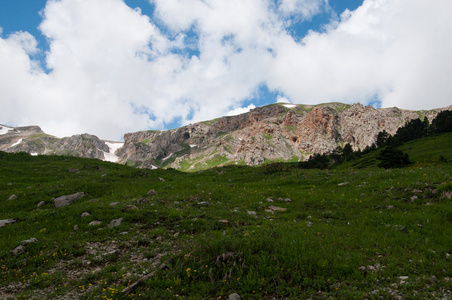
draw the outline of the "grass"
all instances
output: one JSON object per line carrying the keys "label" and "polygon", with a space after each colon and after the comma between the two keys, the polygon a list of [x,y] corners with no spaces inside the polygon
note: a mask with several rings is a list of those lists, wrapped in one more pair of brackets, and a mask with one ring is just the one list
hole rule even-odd
{"label": "grass", "polygon": [[[141,170],[97,160],[68,157],[0,153],[0,219],[18,219],[17,223],[0,228],[0,299],[54,299],[60,297],[87,299],[227,299],[229,294],[236,292],[244,299],[324,299],[335,298],[366,299],[395,298],[418,299],[451,298],[452,202],[446,197],[452,189],[450,175],[452,171],[450,136],[442,135],[406,144],[404,149],[415,163],[408,168],[387,170],[377,168],[373,152],[336,169],[323,171],[298,169],[296,163],[280,163],[261,167],[229,166],[192,173],[185,173],[172,170]],[[82,191],[86,194],[70,206],[54,209],[52,198]],[[140,284],[127,296],[120,291],[154,270],[155,274]],[[38,242],[27,245],[23,253],[14,256],[11,252],[21,241],[36,237]],[[124,218],[120,226],[109,229],[108,224],[117,218]],[[287,209],[283,211],[266,212],[271,205]],[[437,160],[438,148],[447,160]],[[171,257],[165,269],[157,267]],[[101,224],[94,227],[88,224],[99,219]],[[146,195],[153,188],[158,195]],[[14,200],[7,200],[13,193],[18,197]],[[37,209],[40,201],[48,203]],[[82,212],[89,212],[89,216],[82,218]],[[78,172],[68,172],[69,168],[76,168]]]}

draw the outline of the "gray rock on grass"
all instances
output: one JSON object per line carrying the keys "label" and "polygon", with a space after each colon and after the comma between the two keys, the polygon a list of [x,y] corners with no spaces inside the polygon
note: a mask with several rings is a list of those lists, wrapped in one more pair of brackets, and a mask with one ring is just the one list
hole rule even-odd
{"label": "gray rock on grass", "polygon": [[0,220],[0,228],[4,226],[9,225],[16,223],[16,220],[14,219],[7,219],[3,220]]}
{"label": "gray rock on grass", "polygon": [[123,219],[124,218],[118,218],[120,219],[116,219],[112,220],[108,226],[110,228],[112,228],[118,226],[122,223]]}
{"label": "gray rock on grass", "polygon": [[87,225],[92,226],[97,226],[101,224],[102,222],[98,220],[96,220],[91,222]]}
{"label": "gray rock on grass", "polygon": [[241,298],[239,294],[235,293],[231,294],[230,294],[228,298],[230,300],[241,300]]}
{"label": "gray rock on grass", "polygon": [[157,192],[153,189],[151,189],[147,194],[147,195],[152,196],[157,195]]}
{"label": "gray rock on grass", "polygon": [[13,200],[17,199],[17,196],[14,194],[10,196],[7,200]]}
{"label": "gray rock on grass", "polygon": [[55,207],[58,208],[71,205],[72,204],[77,200],[85,195],[83,192],[79,192],[74,194],[61,196],[53,199]]}
{"label": "gray rock on grass", "polygon": [[39,241],[35,238],[31,238],[31,239],[21,241],[19,246],[18,246],[11,251],[12,254],[16,255],[20,254],[24,252],[26,248],[26,246],[32,243],[36,243]]}

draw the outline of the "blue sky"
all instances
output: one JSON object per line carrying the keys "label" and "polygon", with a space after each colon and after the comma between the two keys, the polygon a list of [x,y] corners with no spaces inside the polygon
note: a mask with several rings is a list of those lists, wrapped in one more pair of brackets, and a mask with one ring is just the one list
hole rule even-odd
{"label": "blue sky", "polygon": [[245,112],[250,109],[280,101],[304,104],[312,104],[337,101],[384,107],[395,106],[408,109],[428,109],[450,105],[452,66],[451,22],[447,12],[452,2],[440,0],[427,4],[419,0],[249,0],[112,0],[2,0],[0,4],[0,89],[1,96],[0,124],[15,126],[37,124],[49,133],[62,136],[86,132],[117,141],[127,132],[149,129],[170,129],[189,123]]}

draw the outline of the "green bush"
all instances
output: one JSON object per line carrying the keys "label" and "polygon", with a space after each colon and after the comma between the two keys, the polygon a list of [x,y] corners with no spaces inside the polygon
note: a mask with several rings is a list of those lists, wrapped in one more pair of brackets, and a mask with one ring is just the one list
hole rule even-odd
{"label": "green bush", "polygon": [[377,165],[381,168],[386,168],[384,169],[393,168],[398,168],[407,166],[412,163],[409,158],[409,155],[398,149],[391,147],[386,147],[388,148],[383,149],[380,154],[377,158],[381,162]]}

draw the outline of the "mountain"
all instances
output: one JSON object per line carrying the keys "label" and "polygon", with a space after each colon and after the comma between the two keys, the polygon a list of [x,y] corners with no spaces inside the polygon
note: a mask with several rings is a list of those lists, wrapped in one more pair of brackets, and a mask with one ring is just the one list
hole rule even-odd
{"label": "mountain", "polygon": [[377,109],[359,104],[350,105],[339,103],[331,103],[316,105],[300,105],[279,103],[254,109],[247,113],[235,116],[224,117],[213,120],[191,124],[173,130],[157,131],[143,131],[124,134],[124,144],[104,141],[92,135],[84,134],[60,139],[46,134],[37,126],[12,128],[0,125],[0,150],[7,152],[27,152],[33,154],[48,154],[67,155],[101,159],[135,166],[141,168],[155,168],[170,167],[183,170],[194,171],[227,164],[250,165],[258,165],[267,161],[301,161],[316,153],[330,153],[338,147],[348,143],[356,150],[371,146],[376,140],[377,134],[384,130],[392,135],[407,122],[414,119],[427,117],[430,121],[442,110],[452,110],[452,106],[440,109],[415,111],[396,108]]}
{"label": "mountain", "polygon": [[124,138],[125,144],[116,152],[121,162],[143,168],[168,167],[185,170],[198,170],[225,164],[257,165],[267,161],[301,161],[316,153],[330,153],[338,147],[349,143],[355,151],[373,145],[379,132],[385,130],[392,135],[409,120],[426,117],[431,121],[441,110],[451,110],[452,106],[436,110],[416,111],[393,108],[376,109],[358,104],[328,103],[317,105],[276,104],[254,109],[247,113],[188,125],[177,129],[164,131],[143,131],[126,134]]}
{"label": "mountain", "polygon": [[119,147],[123,144],[104,141],[93,135],[87,134],[75,135],[70,137],[58,138],[47,134],[42,131],[40,127],[36,126],[16,127],[16,128],[0,125],[0,151],[9,152],[26,152],[32,155],[65,155],[79,157],[92,158],[110,161],[115,161],[119,158],[112,153]]}

